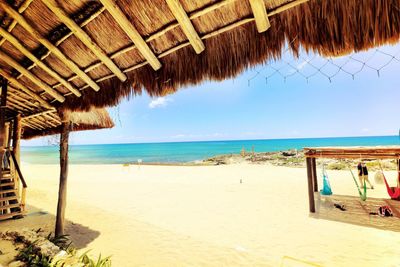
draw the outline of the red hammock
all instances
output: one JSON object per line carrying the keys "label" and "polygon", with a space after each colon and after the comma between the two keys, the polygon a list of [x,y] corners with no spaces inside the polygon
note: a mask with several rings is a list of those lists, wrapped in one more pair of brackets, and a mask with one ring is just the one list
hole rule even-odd
{"label": "red hammock", "polygon": [[[400,200],[400,187],[390,187],[382,170],[382,174],[386,187],[388,193],[391,198],[391,199]],[[400,183],[400,172],[398,175],[399,185]]]}

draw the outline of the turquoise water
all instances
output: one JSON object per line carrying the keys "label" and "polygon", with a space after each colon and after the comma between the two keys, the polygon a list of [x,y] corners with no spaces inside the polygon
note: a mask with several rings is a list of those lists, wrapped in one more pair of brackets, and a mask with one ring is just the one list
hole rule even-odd
{"label": "turquoise water", "polygon": [[[137,162],[138,158],[145,162],[159,162],[166,163],[195,161],[222,154],[239,153],[243,146],[247,151],[251,151],[253,145],[256,152],[269,152],[292,149],[301,149],[308,146],[364,146],[387,145],[400,145],[400,141],[399,136],[378,136],[374,137],[352,137],[330,138],[285,139],[253,140],[217,141],[191,142],[157,143],[127,144],[83,145],[76,145],[70,146],[70,163],[75,164],[119,164],[131,162]],[[59,146],[43,146],[41,147],[22,147],[22,161],[34,164],[58,164],[59,160]]]}

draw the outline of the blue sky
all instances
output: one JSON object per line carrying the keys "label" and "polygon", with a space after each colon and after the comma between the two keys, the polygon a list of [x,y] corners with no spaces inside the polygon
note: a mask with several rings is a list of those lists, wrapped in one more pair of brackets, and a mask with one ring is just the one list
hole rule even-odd
{"label": "blue sky", "polygon": [[[124,100],[120,106],[108,109],[116,124],[115,128],[108,130],[89,131],[71,134],[71,144],[126,143],[193,141],[206,140],[259,139],[386,135],[397,135],[400,127],[400,78],[400,46],[380,48],[378,52],[374,50],[354,55],[333,59],[333,63],[344,68],[338,72],[338,67],[315,55],[302,53],[300,59],[295,59],[287,52],[282,60],[248,70],[235,78],[221,82],[205,82],[199,85],[186,88],[166,97],[152,99],[147,95],[137,96],[130,100]],[[57,142],[57,137],[50,137],[24,141],[22,145],[46,145]],[[397,57],[380,71],[380,77],[371,67],[378,68],[384,66],[391,58],[383,52]],[[337,73],[330,83],[327,77],[315,70],[319,68],[327,76]],[[286,80],[274,70],[278,68],[283,75],[289,75]],[[302,75],[311,77],[308,82]],[[347,72],[356,74],[354,79]],[[359,61],[368,63],[364,67]]]}

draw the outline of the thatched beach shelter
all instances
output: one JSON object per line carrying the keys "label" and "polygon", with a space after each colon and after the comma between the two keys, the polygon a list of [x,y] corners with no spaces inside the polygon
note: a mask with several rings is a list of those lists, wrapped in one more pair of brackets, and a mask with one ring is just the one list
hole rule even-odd
{"label": "thatched beach shelter", "polygon": [[272,59],[278,59],[287,48],[297,56],[301,48],[325,56],[335,56],[368,49],[375,46],[398,43],[400,35],[400,0],[195,0],[155,0],[121,1],[109,0],[90,1],[76,0],[67,1],[55,0],[0,0],[0,75],[3,79],[0,118],[0,146],[4,147],[4,120],[14,120],[16,114],[20,114],[22,118],[55,109],[59,112],[62,124],[61,139],[68,133],[70,119],[64,115],[72,111],[85,111],[95,107],[102,107],[118,104],[122,98],[146,92],[151,96],[160,96],[171,93],[182,87],[199,83],[205,80],[221,80],[233,77],[248,68]]}

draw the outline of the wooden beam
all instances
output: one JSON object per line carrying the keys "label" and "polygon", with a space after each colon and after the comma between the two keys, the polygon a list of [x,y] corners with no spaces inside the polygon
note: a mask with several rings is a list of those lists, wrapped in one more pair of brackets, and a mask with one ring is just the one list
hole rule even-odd
{"label": "wooden beam", "polygon": [[[29,6],[33,1],[34,0],[26,0],[19,6],[18,11],[19,13],[23,13]],[[7,26],[7,31],[10,32],[14,29],[17,24],[18,23],[14,20],[12,20],[12,21],[8,27]],[[1,38],[0,42],[0,46],[2,46],[2,45],[6,40],[5,38]]]}
{"label": "wooden beam", "polygon": [[179,1],[180,0],[166,0],[167,4],[168,4],[169,8],[180,25],[182,29],[182,30],[188,39],[197,54],[199,54],[204,51],[205,47],[204,43],[203,42],[196,31],[188,16],[186,12]]}
{"label": "wooden beam", "polygon": [[56,72],[50,68],[34,55],[16,38],[11,34],[2,28],[0,26],[0,35],[2,36],[8,41],[12,44],[22,53],[38,66],[45,71],[63,85],[74,94],[80,98],[81,94],[72,84],[68,82]]}
{"label": "wooden beam", "polygon": [[152,66],[155,71],[161,68],[161,64],[155,55],[139,33],[133,25],[122,11],[114,0],[99,0],[107,10],[118,24],[119,24],[121,28],[133,42],[139,51],[148,62]]}
{"label": "wooden beam", "polygon": [[38,95],[23,85],[9,74],[7,72],[0,68],[0,76],[1,76],[6,79],[13,85],[25,93],[30,96],[41,104],[46,108],[53,108],[53,107]]}
{"label": "wooden beam", "polygon": [[[105,9],[104,7],[101,7],[89,17],[81,23],[80,22],[80,26],[81,28],[85,26],[93,20],[102,13]],[[57,47],[70,37],[72,34],[73,36],[73,32],[69,31],[68,33],[55,42],[55,46],[57,46]],[[45,54],[40,57],[41,62],[51,54],[51,51],[48,50]],[[27,69],[29,70],[36,66],[35,62],[34,64],[33,62]],[[88,72],[86,71],[85,71],[86,73]]]}
{"label": "wooden beam", "polygon": [[16,158],[18,165],[20,165],[20,142],[22,130],[21,119],[21,115],[19,114],[14,118],[13,125],[13,136],[12,134],[13,140],[12,145],[14,154]]}
{"label": "wooden beam", "polygon": [[21,73],[38,86],[60,102],[64,102],[65,98],[59,93],[53,89],[47,84],[41,80],[36,76],[34,74],[27,70],[12,58],[6,54],[0,51],[0,59],[1,59]]}
{"label": "wooden beam", "polygon": [[34,37],[64,63],[69,69],[75,73],[93,89],[97,92],[100,88],[88,75],[79,68],[77,64],[70,59],[58,48],[40,34],[38,30],[37,30],[21,15],[10,6],[3,0],[0,0],[0,8],[4,10],[8,14],[15,20],[28,32]]}
{"label": "wooden beam", "polygon": [[107,55],[92,39],[75,21],[71,19],[68,15],[58,4],[55,0],[41,0],[73,33],[80,40],[106,65],[121,81],[125,81],[127,78],[126,76],[119,68]]}
{"label": "wooden beam", "polygon": [[56,111],[55,109],[51,109],[51,110],[42,111],[28,116],[26,116],[21,119],[26,120],[27,120],[31,118],[32,118],[46,114],[53,113],[57,112]]}
{"label": "wooden beam", "polygon": [[62,127],[60,137],[60,177],[58,198],[57,213],[56,217],[55,236],[58,237],[64,235],[65,219],[65,213],[67,197],[67,189],[68,167],[68,157],[69,135],[71,124],[69,114],[65,114],[61,117],[62,121]]}
{"label": "wooden beam", "polygon": [[315,213],[315,203],[314,196],[313,183],[311,160],[312,159],[307,157],[306,159],[307,173],[308,188],[309,204],[309,210],[311,213]]}
{"label": "wooden beam", "polygon": [[257,29],[259,33],[265,32],[265,31],[269,29],[271,25],[270,24],[267,13],[266,7],[264,1],[265,0],[249,0],[250,4],[255,20]]}
{"label": "wooden beam", "polygon": [[21,124],[32,129],[36,130],[40,130],[41,129],[29,122],[21,122]]}
{"label": "wooden beam", "polygon": [[[18,99],[9,98],[8,102],[9,101],[10,103],[10,101],[14,103],[20,107],[22,107],[26,109],[27,110],[33,111],[35,108],[30,106],[26,104],[21,101],[17,100]],[[11,96],[13,96],[12,94]]]}

